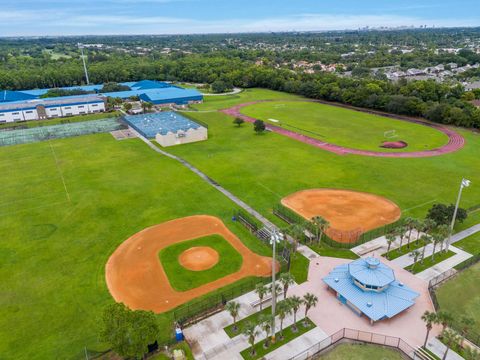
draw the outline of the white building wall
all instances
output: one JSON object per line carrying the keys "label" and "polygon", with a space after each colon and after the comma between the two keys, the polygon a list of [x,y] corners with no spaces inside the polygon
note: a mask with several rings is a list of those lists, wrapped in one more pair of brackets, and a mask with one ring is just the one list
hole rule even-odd
{"label": "white building wall", "polygon": [[208,131],[205,127],[201,127],[197,129],[190,129],[182,134],[186,135],[179,137],[178,135],[171,132],[165,135],[157,134],[155,139],[161,146],[165,147],[189,143],[206,140],[208,139]]}
{"label": "white building wall", "polygon": [[[86,114],[106,111],[105,104],[102,100],[99,103],[87,104],[70,105],[51,107],[46,107],[45,112],[48,118],[62,117]],[[14,110],[6,112],[0,112],[0,123],[7,122],[38,120],[39,116],[36,109],[29,109],[27,110]]]}
{"label": "white building wall", "polygon": [[24,110],[23,113],[24,120],[37,120],[38,118],[38,114],[36,109],[32,109],[28,110]]}

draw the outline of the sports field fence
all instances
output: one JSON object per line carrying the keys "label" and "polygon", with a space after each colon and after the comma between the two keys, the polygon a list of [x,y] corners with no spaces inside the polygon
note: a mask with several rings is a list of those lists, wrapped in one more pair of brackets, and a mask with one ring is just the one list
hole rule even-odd
{"label": "sports field fence", "polygon": [[288,359],[291,360],[310,360],[319,359],[321,354],[330,350],[343,341],[350,342],[359,342],[372,344],[389,347],[397,349],[410,359],[423,359],[424,357],[419,356],[417,350],[406,342],[400,338],[369,332],[346,328],[343,328],[330,336],[322,340],[303,351]]}
{"label": "sports field fence", "polygon": [[59,139],[98,133],[104,133],[127,128],[126,124],[119,119],[115,118],[105,118],[107,119],[94,120],[79,122],[66,123],[46,126],[26,128],[22,129],[0,129],[0,146],[6,146],[44,141],[54,139]]}
{"label": "sports field fence", "polygon": [[[383,236],[402,224],[404,220],[400,219],[395,222],[362,233],[360,230],[356,230],[343,232],[333,229],[331,231],[337,231],[336,238],[340,239],[340,241],[333,240],[330,236],[324,233],[321,240],[331,247],[349,249],[377,238]],[[289,224],[300,224],[308,231],[313,234],[316,232],[315,226],[312,222],[307,220],[292,210],[280,203],[274,205],[273,210],[273,214],[274,214]],[[346,242],[340,242],[344,240]]]}
{"label": "sports field fence", "polygon": [[227,302],[232,300],[254,289],[257,284],[266,284],[271,281],[269,277],[267,278],[252,278],[246,281],[241,282],[224,290],[220,290],[212,294],[189,302],[176,308],[173,312],[174,320],[182,327],[184,327],[195,323],[222,310]]}

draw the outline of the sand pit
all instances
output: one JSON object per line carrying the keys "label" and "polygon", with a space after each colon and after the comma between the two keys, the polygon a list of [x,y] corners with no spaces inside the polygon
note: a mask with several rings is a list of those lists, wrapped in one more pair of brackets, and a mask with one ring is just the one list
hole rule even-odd
{"label": "sand pit", "polygon": [[333,189],[312,189],[310,190],[305,190],[294,193],[282,199],[282,204],[288,207],[309,220],[313,217],[319,215],[326,219],[330,224],[327,234],[333,239],[337,241],[347,243],[356,241],[361,234],[372,229],[394,222],[400,218],[401,214],[400,208],[393,202],[383,197],[368,193],[345,190]]}
{"label": "sand pit", "polygon": [[[261,256],[254,253],[243,244],[218,218],[205,215],[199,215],[173,220],[147,228],[135,234],[122,243],[109,258],[106,265],[106,283],[111,294],[117,302],[122,302],[132,309],[150,310],[159,313],[167,311],[200,296],[249,276],[265,277],[270,275],[272,266],[271,258]],[[172,244],[207,236],[216,234],[220,235],[232,245],[243,257],[243,262],[240,270],[204,285],[182,292],[175,291],[171,286],[159,259],[158,254],[160,250]]]}
{"label": "sand pit", "polygon": [[202,247],[193,247],[189,249],[184,251],[179,257],[179,263],[185,268],[189,270],[196,271],[201,271],[206,270],[211,268],[217,264],[219,260],[219,255],[217,251],[212,248],[208,247],[200,246]]}

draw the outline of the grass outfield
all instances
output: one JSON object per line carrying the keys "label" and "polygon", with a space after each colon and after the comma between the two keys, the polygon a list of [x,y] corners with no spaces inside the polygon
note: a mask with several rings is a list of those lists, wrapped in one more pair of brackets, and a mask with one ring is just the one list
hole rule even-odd
{"label": "grass outfield", "polygon": [[436,291],[437,298],[441,309],[456,315],[454,317],[459,318],[463,315],[467,315],[475,320],[478,328],[478,324],[480,324],[480,288],[478,285],[478,279],[480,279],[480,262],[461,272],[460,274],[439,287]]}
{"label": "grass outfield", "polygon": [[[480,144],[480,135],[464,130],[459,130],[466,139],[465,147],[459,151],[441,156],[424,158],[377,158],[353,155],[340,156],[274,133],[266,133],[261,136],[255,135],[251,123],[237,127],[232,124],[232,118],[222,113],[192,113],[188,116],[199,119],[209,124],[209,140],[179,147],[170,147],[167,151],[183,157],[273,221],[281,226],[286,225],[272,214],[272,206],[286,196],[299,190],[313,188],[341,188],[374,193],[388,198],[398,204],[402,211],[402,216],[424,217],[429,208],[436,202],[454,203],[462,176],[473,179],[480,179],[480,159],[477,155]],[[480,187],[471,186],[463,194],[461,206],[467,208],[480,203]],[[471,219],[459,226],[464,227]],[[264,93],[260,90],[259,97]],[[480,219],[480,215],[473,218]]]}
{"label": "grass outfield", "polygon": [[191,107],[196,110],[208,111],[212,111],[220,109],[228,108],[237,104],[259,100],[284,100],[282,99],[295,100],[304,99],[304,97],[286,93],[264,89],[244,89],[241,93],[233,95],[217,96],[208,96],[204,98],[204,102],[201,104],[192,105]]}
{"label": "grass outfield", "polygon": [[[221,278],[237,271],[240,270],[243,260],[242,256],[235,250],[231,244],[222,237],[218,235],[212,235],[197,239],[186,241],[168,246],[160,251],[159,255],[161,263],[166,273],[171,286],[178,291],[186,291]],[[178,258],[182,252],[192,247],[198,246],[207,246],[212,248],[218,252],[219,258],[218,263],[211,268],[203,271],[195,271],[189,270],[180,265]]]}
{"label": "grass outfield", "polygon": [[[296,132],[334,144],[363,150],[401,152],[426,150],[440,147],[448,142],[448,137],[441,132],[429,127],[343,108],[310,102],[292,101],[276,101],[251,105],[240,109],[243,114],[260,119]],[[407,142],[408,146],[403,149],[384,149],[379,146],[385,141],[397,141],[399,140]],[[395,129],[397,137],[393,138],[385,138],[384,133]],[[279,122],[268,121],[271,119],[278,120]]]}
{"label": "grass outfield", "polygon": [[[0,226],[3,240],[0,245],[0,280],[2,291],[0,311],[0,352],[2,359],[66,359],[83,357],[84,346],[92,350],[104,349],[104,345],[98,342],[98,326],[104,306],[113,302],[105,283],[105,265],[112,252],[128,237],[149,226],[180,217],[198,214],[208,214],[219,217],[251,250],[268,257],[270,250],[236,222],[230,221],[234,204],[191,172],[174,161],[154,152],[138,139],[115,141],[110,134],[98,134],[74,138],[0,148],[0,179],[2,183],[2,195],[0,199]],[[173,317],[171,312],[157,316],[162,329],[161,340],[169,339],[173,334]]]}
{"label": "grass outfield", "polygon": [[335,346],[332,350],[315,359],[330,360],[400,360],[404,359],[399,351],[391,348],[374,345],[358,343],[360,344],[352,344],[344,343]]}

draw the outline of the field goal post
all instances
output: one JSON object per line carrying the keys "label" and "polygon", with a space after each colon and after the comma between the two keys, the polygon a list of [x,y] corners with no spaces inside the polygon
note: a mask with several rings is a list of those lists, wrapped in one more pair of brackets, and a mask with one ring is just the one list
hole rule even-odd
{"label": "field goal post", "polygon": [[389,130],[384,132],[384,137],[387,138],[395,138],[399,135],[396,134],[396,130]]}

